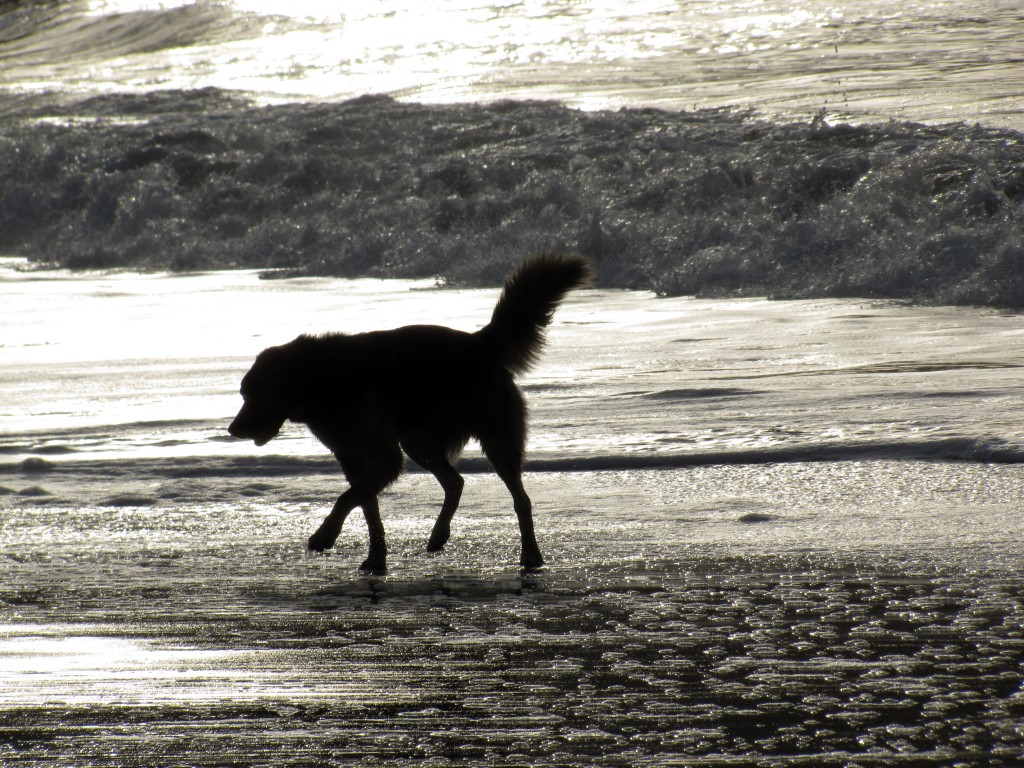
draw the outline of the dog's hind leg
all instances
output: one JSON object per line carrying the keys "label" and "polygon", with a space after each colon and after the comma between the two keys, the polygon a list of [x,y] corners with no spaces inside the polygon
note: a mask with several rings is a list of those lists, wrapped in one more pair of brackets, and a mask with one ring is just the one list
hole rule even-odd
{"label": "dog's hind leg", "polygon": [[444,490],[444,499],[441,510],[432,530],[427,546],[427,552],[440,552],[450,538],[450,524],[460,501],[465,482],[461,475],[456,471],[448,457],[442,452],[423,450],[417,446],[403,445],[410,458],[435,477]]}
{"label": "dog's hind leg", "polygon": [[524,569],[539,569],[544,563],[536,538],[532,513],[532,503],[522,484],[522,470],[523,460],[522,451],[504,441],[493,441],[481,439],[481,446],[496,472],[511,493],[519,525],[522,542],[521,558],[520,563]]}
{"label": "dog's hind leg", "polygon": [[333,508],[316,532],[309,538],[308,547],[314,551],[323,551],[332,547],[340,534],[345,519],[355,507],[362,507],[369,531],[369,554],[361,569],[377,573],[386,572],[386,546],[384,528],[380,518],[377,495],[400,476],[402,465],[401,452],[397,445],[381,447],[369,457],[338,457],[344,472],[351,484],[350,488],[340,495]]}

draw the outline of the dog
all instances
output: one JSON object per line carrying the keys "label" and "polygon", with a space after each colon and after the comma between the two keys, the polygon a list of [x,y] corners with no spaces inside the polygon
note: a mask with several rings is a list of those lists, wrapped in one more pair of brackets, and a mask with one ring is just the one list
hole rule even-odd
{"label": "dog", "polygon": [[307,545],[316,552],[332,548],[350,511],[361,506],[369,531],[369,553],[360,570],[381,575],[387,571],[385,533],[379,512],[378,495],[399,478],[404,464],[403,453],[437,479],[445,494],[427,545],[427,552],[439,552],[449,540],[451,525],[465,482],[453,466],[470,438],[477,438],[486,457],[511,494],[522,540],[520,564],[525,569],[538,569],[544,564],[534,531],[531,501],[522,484],[528,408],[514,378],[530,369],[538,359],[555,309],[570,290],[590,284],[595,271],[584,256],[543,253],[527,259],[507,277],[489,323],[473,334],[430,324],[356,334],[302,335],[288,343],[263,350],[241,381],[242,407],[228,428],[230,434],[263,446],[276,436],[286,421],[304,424],[334,454],[349,484]]}

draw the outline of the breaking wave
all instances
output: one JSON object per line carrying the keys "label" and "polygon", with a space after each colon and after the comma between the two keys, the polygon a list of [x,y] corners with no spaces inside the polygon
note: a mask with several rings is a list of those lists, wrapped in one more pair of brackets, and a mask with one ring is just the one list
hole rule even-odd
{"label": "breaking wave", "polygon": [[69,103],[62,98],[0,96],[0,251],[70,268],[197,269],[257,267],[276,275],[431,277],[457,285],[493,285],[526,253],[551,249],[583,252],[596,261],[602,285],[654,290],[660,294],[887,297],[929,302],[1024,307],[1024,134],[968,125],[929,126],[903,122],[867,125],[832,124],[824,114],[804,123],[777,123],[733,110],[582,112],[552,103],[504,102],[485,105],[426,106],[374,96],[333,104],[293,104],[258,107],[221,91],[201,90],[97,97]]}

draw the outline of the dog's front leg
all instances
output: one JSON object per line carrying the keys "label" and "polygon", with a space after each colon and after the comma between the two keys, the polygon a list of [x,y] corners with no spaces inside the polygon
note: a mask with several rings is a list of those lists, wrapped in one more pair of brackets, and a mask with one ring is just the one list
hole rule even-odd
{"label": "dog's front leg", "polygon": [[[362,507],[369,531],[369,553],[359,570],[382,574],[386,572],[386,548],[385,531],[380,517],[378,499],[374,496],[357,504]],[[313,551],[322,551],[332,548],[340,534],[344,521],[355,505],[351,498],[346,498],[351,489],[340,497],[331,512],[318,529],[309,539],[308,548]]]}
{"label": "dog's front leg", "polygon": [[385,532],[379,512],[378,499],[375,496],[362,504],[365,519],[368,527],[369,539],[369,551],[367,559],[360,565],[360,570],[368,573],[381,575],[386,573],[386,549]]}
{"label": "dog's front leg", "polygon": [[341,532],[345,519],[356,506],[362,506],[369,531],[369,555],[360,569],[376,573],[386,572],[386,544],[384,528],[380,517],[378,501],[375,494],[366,494],[358,485],[352,487],[340,496],[331,511],[314,534],[308,539],[308,548],[313,551],[321,552],[333,547]]}
{"label": "dog's front leg", "polygon": [[372,459],[360,459],[338,456],[343,470],[352,485],[338,499],[331,511],[318,529],[309,539],[308,548],[314,551],[323,551],[332,547],[340,534],[345,519],[356,506],[362,507],[369,531],[369,554],[360,569],[376,573],[386,573],[386,546],[384,528],[380,517],[377,497],[379,493],[398,478],[402,468],[402,455],[396,443],[392,446],[383,446],[372,453]]}
{"label": "dog's front leg", "polygon": [[348,515],[357,504],[353,496],[354,488],[350,488],[344,493],[340,495],[331,511],[313,535],[308,539],[308,548],[313,551],[320,552],[332,548],[341,532],[343,524]]}

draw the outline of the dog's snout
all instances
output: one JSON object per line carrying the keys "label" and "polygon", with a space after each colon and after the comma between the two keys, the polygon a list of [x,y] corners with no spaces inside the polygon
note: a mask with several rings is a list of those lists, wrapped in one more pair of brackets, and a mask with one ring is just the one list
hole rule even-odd
{"label": "dog's snout", "polygon": [[233,437],[238,438],[250,438],[251,427],[247,423],[248,419],[245,418],[245,406],[237,414],[227,428],[228,433]]}
{"label": "dog's snout", "polygon": [[256,406],[246,401],[227,429],[228,433],[234,438],[245,439],[252,439],[257,446],[263,446],[277,435],[285,420],[285,415],[272,410]]}

